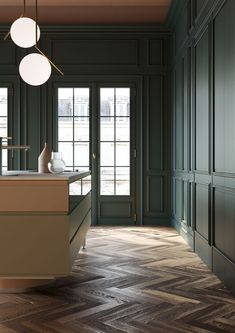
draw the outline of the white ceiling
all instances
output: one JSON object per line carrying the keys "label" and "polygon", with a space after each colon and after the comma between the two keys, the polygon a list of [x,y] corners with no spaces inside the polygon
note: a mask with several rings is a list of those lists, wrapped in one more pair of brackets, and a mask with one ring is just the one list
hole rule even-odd
{"label": "white ceiling", "polygon": [[[46,24],[128,24],[162,24],[165,20],[172,0],[38,0],[39,23]],[[0,0],[0,24],[9,23],[21,15],[23,7],[23,0]],[[33,18],[35,14],[35,0],[26,0],[26,15]]]}

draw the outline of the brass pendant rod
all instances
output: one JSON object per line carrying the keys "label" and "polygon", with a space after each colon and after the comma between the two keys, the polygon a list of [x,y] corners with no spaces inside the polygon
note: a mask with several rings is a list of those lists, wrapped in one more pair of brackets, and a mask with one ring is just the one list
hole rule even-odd
{"label": "brass pendant rod", "polygon": [[36,11],[35,19],[36,27],[36,34],[35,49],[48,60],[51,65],[62,75],[64,76],[64,73],[49,59],[38,47],[37,41],[38,37],[37,27],[38,23],[38,0],[34,0],[36,1],[36,9],[35,7]]}
{"label": "brass pendant rod", "polygon": [[[19,18],[21,18],[25,16],[26,8],[26,0],[24,0],[23,3],[23,12],[20,16]],[[10,33],[10,29],[4,37],[3,40],[5,40],[9,37]]]}
{"label": "brass pendant rod", "polygon": [[24,0],[23,7],[23,13],[21,17],[24,16],[25,16],[26,8],[26,0]]}
{"label": "brass pendant rod", "polygon": [[3,39],[5,40],[9,37],[10,33],[10,30],[9,30],[6,35],[5,35]]}
{"label": "brass pendant rod", "polygon": [[36,44],[35,46],[36,50],[47,59],[52,66],[63,76],[64,76],[64,73],[50,60],[37,46]]}
{"label": "brass pendant rod", "polygon": [[35,45],[37,49],[37,44],[38,34],[37,30],[38,20],[38,5],[37,0],[36,0],[35,7],[36,12],[35,15],[35,25],[36,25],[35,29],[36,33],[35,31],[36,35],[36,38]]}

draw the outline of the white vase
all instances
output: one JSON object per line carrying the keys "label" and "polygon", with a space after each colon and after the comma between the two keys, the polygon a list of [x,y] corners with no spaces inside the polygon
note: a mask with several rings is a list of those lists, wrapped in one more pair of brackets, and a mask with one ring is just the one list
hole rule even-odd
{"label": "white vase", "polygon": [[63,173],[63,172],[65,169],[65,163],[63,159],[62,158],[62,154],[59,152],[52,152],[52,157],[48,164],[48,168],[50,172],[54,174],[58,174]]}

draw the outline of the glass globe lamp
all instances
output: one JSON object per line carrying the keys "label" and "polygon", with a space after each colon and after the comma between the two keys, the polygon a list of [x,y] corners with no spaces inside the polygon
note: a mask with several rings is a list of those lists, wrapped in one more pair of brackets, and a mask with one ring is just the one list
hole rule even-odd
{"label": "glass globe lamp", "polygon": [[21,61],[19,67],[19,72],[22,79],[28,84],[34,86],[38,86],[44,84],[49,78],[51,74],[51,66],[47,58],[44,56],[40,54],[36,53],[31,53],[24,57]]}
{"label": "glass globe lamp", "polygon": [[[30,18],[26,17],[21,17],[13,22],[10,29],[10,34],[12,39],[15,44],[23,48],[28,48],[34,46],[36,43],[36,22]],[[37,24],[37,41],[39,40],[40,36],[40,30]]]}

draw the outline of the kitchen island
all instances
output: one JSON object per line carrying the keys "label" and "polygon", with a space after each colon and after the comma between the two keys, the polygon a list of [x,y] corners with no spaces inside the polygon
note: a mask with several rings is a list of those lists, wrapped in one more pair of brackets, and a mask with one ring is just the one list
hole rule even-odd
{"label": "kitchen island", "polygon": [[[72,265],[85,238],[91,221],[91,194],[89,190],[84,194],[81,190],[81,185],[90,174],[90,171],[78,172],[65,172],[59,175],[47,174],[40,174],[36,172],[12,171],[0,176],[0,290],[13,290],[29,288],[44,284],[53,281],[58,277],[70,275]],[[79,189],[80,193],[75,191]]]}

